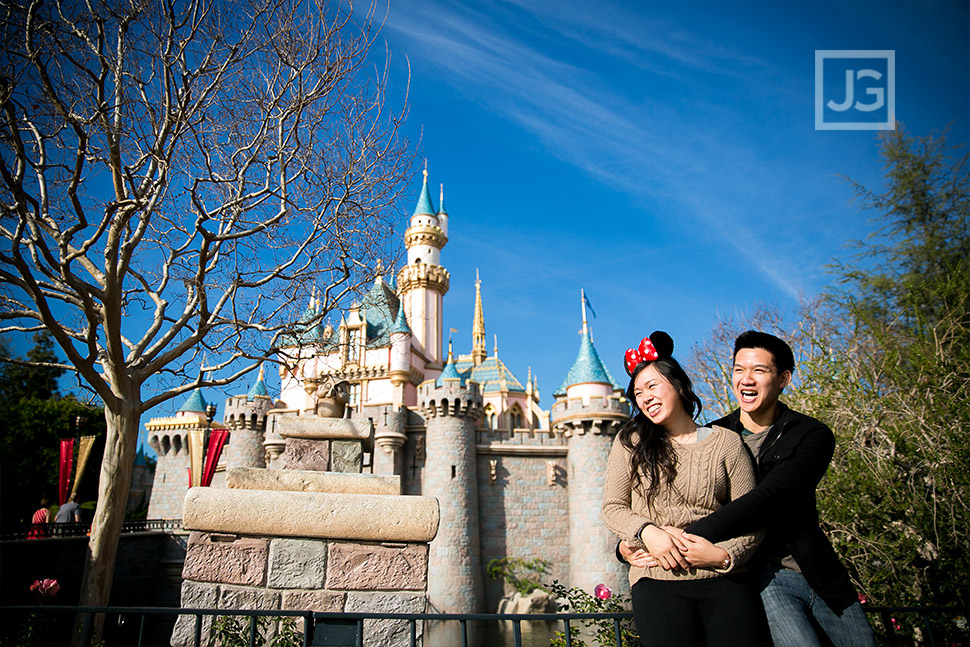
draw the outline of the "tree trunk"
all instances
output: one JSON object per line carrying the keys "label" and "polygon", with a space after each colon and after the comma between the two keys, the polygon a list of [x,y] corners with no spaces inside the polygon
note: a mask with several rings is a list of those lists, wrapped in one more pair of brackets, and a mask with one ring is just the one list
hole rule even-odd
{"label": "tree trunk", "polygon": [[[124,520],[135,458],[137,451],[137,439],[140,420],[137,401],[119,398],[117,411],[105,406],[105,415],[107,426],[105,451],[100,474],[98,501],[92,524],[85,565],[81,599],[81,606],[107,606],[112,585],[116,555],[122,526]],[[100,639],[102,616],[96,621],[95,640]]]}

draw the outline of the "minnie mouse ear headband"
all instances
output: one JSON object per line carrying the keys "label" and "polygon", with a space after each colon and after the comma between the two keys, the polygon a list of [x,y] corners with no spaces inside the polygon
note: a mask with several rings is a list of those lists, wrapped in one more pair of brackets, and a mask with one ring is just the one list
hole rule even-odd
{"label": "minnie mouse ear headband", "polygon": [[668,357],[673,353],[673,341],[668,334],[662,331],[656,331],[649,336],[643,338],[636,349],[631,348],[626,350],[624,361],[626,371],[631,378],[636,368],[640,363],[648,361],[656,361],[661,355]]}

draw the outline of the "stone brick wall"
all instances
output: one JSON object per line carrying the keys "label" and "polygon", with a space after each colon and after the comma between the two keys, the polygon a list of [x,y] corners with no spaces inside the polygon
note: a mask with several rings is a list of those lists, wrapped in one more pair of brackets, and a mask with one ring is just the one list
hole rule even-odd
{"label": "stone brick wall", "polygon": [[159,453],[148,511],[148,519],[182,519],[182,508],[185,495],[188,489],[188,478],[189,456],[187,445],[182,445],[177,453],[173,446],[166,454]]}
{"label": "stone brick wall", "polygon": [[[481,556],[486,595],[486,612],[495,612],[500,598],[509,591],[503,591],[503,583],[487,577],[487,565],[490,560],[511,557],[526,559],[539,558],[551,562],[551,572],[542,579],[551,583],[555,578],[564,583],[569,583],[570,546],[566,465],[566,458],[562,456],[522,456],[479,454],[477,468],[480,516],[481,520]],[[496,460],[495,479],[491,478],[491,460]],[[549,485],[550,463],[554,477],[554,483]]]}
{"label": "stone brick wall", "polygon": [[[420,613],[425,611],[428,547],[422,543],[390,543],[358,542],[325,539],[275,538],[194,532],[189,536],[183,572],[182,607],[273,610],[277,609],[346,612]],[[403,621],[377,621],[364,623],[364,644],[403,646],[409,644],[408,624]],[[170,641],[173,646],[194,644],[194,616],[179,617]],[[212,632],[211,621],[207,620],[202,628],[207,638]],[[271,628],[265,639],[269,639],[275,630]]]}

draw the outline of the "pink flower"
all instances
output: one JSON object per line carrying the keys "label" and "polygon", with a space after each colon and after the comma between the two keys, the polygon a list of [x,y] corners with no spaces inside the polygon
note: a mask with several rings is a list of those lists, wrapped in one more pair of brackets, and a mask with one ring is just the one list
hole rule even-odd
{"label": "pink flower", "polygon": [[39,599],[50,597],[55,597],[60,588],[60,586],[56,579],[46,579],[36,580],[30,587],[30,591],[34,593]]}
{"label": "pink flower", "polygon": [[594,596],[601,600],[607,600],[611,598],[612,592],[610,588],[604,584],[600,583],[594,589]]}
{"label": "pink flower", "polygon": [[901,629],[901,624],[897,621],[898,620],[894,617],[890,619],[894,631],[900,631]]}
{"label": "pink flower", "polygon": [[863,593],[859,593],[858,596],[859,603],[863,605],[867,603],[869,601],[868,600],[867,596]]}

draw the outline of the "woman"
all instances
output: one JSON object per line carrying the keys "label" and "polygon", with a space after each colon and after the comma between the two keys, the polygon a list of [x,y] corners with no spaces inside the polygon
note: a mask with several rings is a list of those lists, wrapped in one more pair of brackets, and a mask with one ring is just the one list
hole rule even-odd
{"label": "woman", "polygon": [[722,428],[698,427],[694,421],[702,406],[686,373],[672,356],[673,340],[660,330],[643,339],[638,349],[627,350],[625,362],[630,379],[627,396],[637,409],[615,437],[607,469],[603,513],[607,525],[618,537],[646,550],[661,564],[654,567],[630,566],[630,579],[635,623],[644,643],[652,647],[693,645],[744,646],[763,644],[763,611],[756,593],[739,571],[756,547],[761,535],[747,535],[717,544],[685,541],[679,529],[749,491],[755,484],[754,469],[738,435]]}

